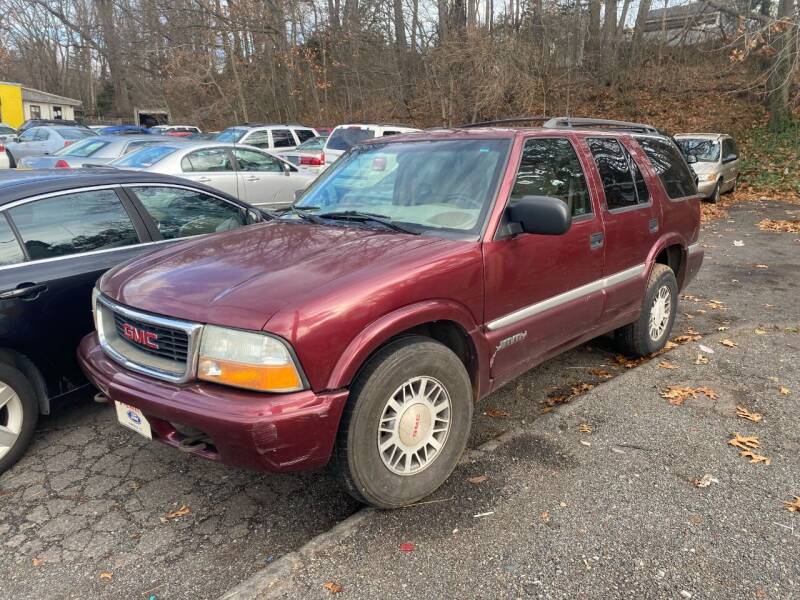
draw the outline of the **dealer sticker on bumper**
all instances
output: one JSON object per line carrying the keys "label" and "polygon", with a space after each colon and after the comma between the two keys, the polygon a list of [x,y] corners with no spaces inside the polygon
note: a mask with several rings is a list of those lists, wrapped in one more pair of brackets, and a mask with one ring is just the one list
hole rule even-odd
{"label": "dealer sticker on bumper", "polygon": [[116,412],[119,423],[128,428],[133,430],[147,438],[152,440],[152,434],[150,424],[139,409],[135,407],[116,401],[115,400]]}

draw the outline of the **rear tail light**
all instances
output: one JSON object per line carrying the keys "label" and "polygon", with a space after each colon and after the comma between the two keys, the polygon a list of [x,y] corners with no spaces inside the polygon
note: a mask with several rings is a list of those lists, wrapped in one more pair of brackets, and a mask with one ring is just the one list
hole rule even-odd
{"label": "rear tail light", "polygon": [[73,142],[74,141],[66,141],[65,140],[63,148],[64,147],[70,146]]}
{"label": "rear tail light", "polygon": [[4,145],[0,144],[0,153],[5,152],[6,150]]}
{"label": "rear tail light", "polygon": [[60,159],[55,163],[54,167],[57,168],[70,168],[70,167],[69,163],[62,159]]}
{"label": "rear tail light", "polygon": [[299,165],[312,166],[323,166],[325,163],[325,158],[323,153],[318,154],[320,155],[314,156],[301,156]]}

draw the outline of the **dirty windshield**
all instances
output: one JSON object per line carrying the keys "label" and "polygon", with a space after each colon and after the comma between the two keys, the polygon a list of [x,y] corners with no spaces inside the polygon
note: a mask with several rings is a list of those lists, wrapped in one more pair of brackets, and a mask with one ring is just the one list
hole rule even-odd
{"label": "dirty windshield", "polygon": [[298,209],[324,218],[326,214],[347,212],[368,213],[386,218],[399,225],[422,232],[478,233],[489,208],[505,163],[510,140],[498,139],[444,140],[365,144],[355,148],[335,165],[295,204]]}

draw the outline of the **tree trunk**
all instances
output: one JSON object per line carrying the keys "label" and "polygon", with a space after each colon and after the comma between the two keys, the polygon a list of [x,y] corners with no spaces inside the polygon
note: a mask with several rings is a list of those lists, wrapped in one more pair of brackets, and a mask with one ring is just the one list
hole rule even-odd
{"label": "tree trunk", "polygon": [[[770,112],[769,128],[775,131],[782,131],[790,124],[792,117],[790,102],[790,89],[795,66],[792,61],[793,50],[792,45],[793,24],[789,23],[778,35],[772,47],[777,51],[767,80],[767,105]],[[794,0],[780,0],[778,11],[778,19],[792,20],[794,11]]]}
{"label": "tree trunk", "polygon": [[124,58],[121,52],[121,43],[117,33],[114,12],[114,5],[113,0],[96,0],[96,8],[105,46],[105,54],[114,90],[114,109],[117,116],[129,118],[132,112],[128,87],[128,81]]}
{"label": "tree trunk", "polygon": [[643,37],[646,22],[651,6],[651,0],[640,0],[632,41],[632,47],[631,49],[632,61],[637,59]]}

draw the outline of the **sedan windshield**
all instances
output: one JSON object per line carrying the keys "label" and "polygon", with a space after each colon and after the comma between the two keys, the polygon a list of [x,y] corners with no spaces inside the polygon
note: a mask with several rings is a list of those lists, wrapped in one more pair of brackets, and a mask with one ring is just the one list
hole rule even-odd
{"label": "sedan windshield", "polygon": [[246,134],[248,130],[243,128],[228,128],[217,135],[215,141],[230,143],[236,143],[240,141],[242,137]]}
{"label": "sedan windshield", "polygon": [[147,168],[152,166],[161,160],[178,150],[178,147],[174,146],[163,145],[161,146],[151,146],[131,153],[123,157],[112,162],[111,165],[115,167],[126,168]]}
{"label": "sedan windshield", "polygon": [[96,137],[94,136],[89,139],[84,139],[80,141],[62,148],[54,152],[53,155],[60,156],[88,157],[94,154],[99,150],[109,144],[109,142],[92,138]]}
{"label": "sedan windshield", "polygon": [[[506,160],[510,141],[502,139],[483,139],[479,140],[445,140],[366,144],[355,148],[332,166],[303,196],[295,205],[298,210],[325,219],[327,214],[337,218],[346,212],[350,217],[357,216],[364,222],[363,215],[373,215],[411,230],[474,235],[479,232],[493,197]],[[339,221],[340,224],[358,222],[349,219]]]}
{"label": "sedan windshield", "polygon": [[705,139],[691,139],[686,138],[676,140],[686,156],[695,156],[698,162],[715,162],[719,159],[720,153],[720,145],[717,141]]}

